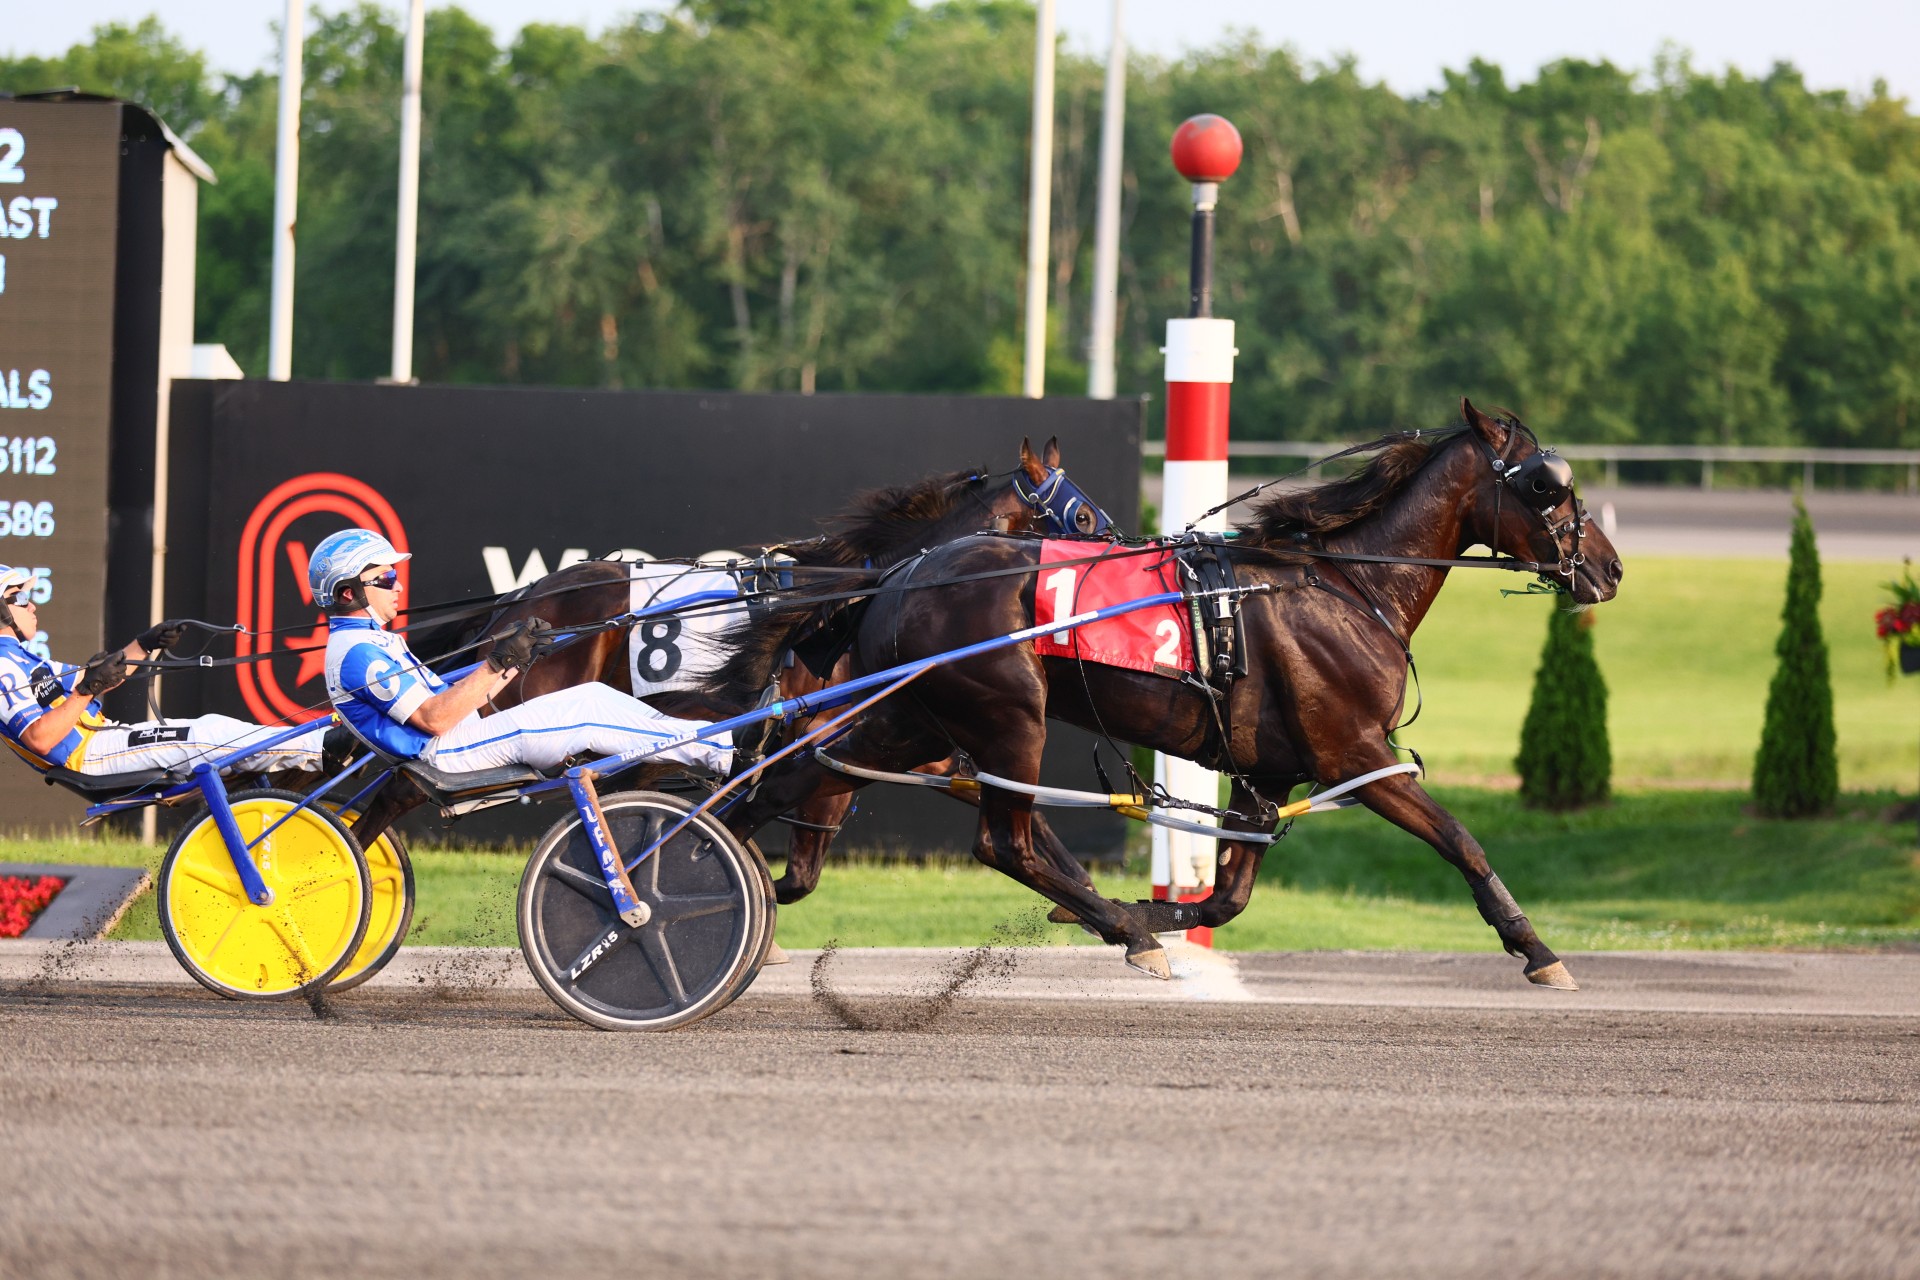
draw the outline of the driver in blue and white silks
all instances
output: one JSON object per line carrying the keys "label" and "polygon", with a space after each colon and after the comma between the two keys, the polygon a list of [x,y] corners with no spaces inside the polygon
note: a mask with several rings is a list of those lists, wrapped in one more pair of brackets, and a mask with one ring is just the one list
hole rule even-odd
{"label": "driver in blue and white silks", "polygon": [[[548,770],[577,754],[614,755],[657,745],[698,731],[708,722],[673,719],[599,682],[549,693],[483,718],[479,710],[515,679],[543,648],[538,631],[519,629],[501,638],[486,662],[451,686],[412,654],[401,636],[386,629],[399,612],[400,583],[396,565],[410,557],[371,530],[351,529],[324,538],[310,557],[309,578],[315,600],[324,603],[331,615],[325,679],[333,704],[356,735],[393,758],[422,760],[446,772],[470,772],[518,763]],[[733,765],[732,741],[722,733],[720,741],[689,741],[660,752],[654,759],[700,766],[725,776]]]}
{"label": "driver in blue and white silks", "polygon": [[[165,621],[150,628],[124,648],[100,655],[82,667],[54,661],[26,646],[38,632],[37,606],[32,597],[38,580],[29,569],[0,565],[0,738],[42,773],[55,766],[96,777],[156,769],[184,769],[203,761],[214,762],[283,731],[284,726],[263,726],[220,715],[126,724],[104,718],[97,697],[126,680],[129,662],[139,662],[178,643],[184,625]],[[234,761],[222,771],[261,772],[320,769],[327,722],[320,722],[308,733]]]}

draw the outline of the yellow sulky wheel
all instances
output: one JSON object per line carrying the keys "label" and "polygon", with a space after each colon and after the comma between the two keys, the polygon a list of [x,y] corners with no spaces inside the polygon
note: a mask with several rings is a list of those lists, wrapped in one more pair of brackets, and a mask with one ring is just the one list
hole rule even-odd
{"label": "yellow sulky wheel", "polygon": [[[161,863],[157,892],[161,929],[176,958],[194,978],[214,992],[236,999],[287,998],[328,983],[352,960],[368,928],[371,900],[368,864],[346,826],[333,814],[310,807],[289,818],[254,848],[252,856],[274,900],[264,907],[249,902],[213,815],[202,808],[177,835]],[[234,793],[229,802],[242,835],[250,841],[299,806],[303,797],[287,791],[260,789]]]}
{"label": "yellow sulky wheel", "polygon": [[[398,952],[409,930],[415,902],[414,870],[398,832],[390,828],[364,850],[371,887],[371,906],[368,925],[360,946],[328,988],[335,992],[358,987],[383,969]],[[350,828],[359,815],[352,810],[338,814]]]}

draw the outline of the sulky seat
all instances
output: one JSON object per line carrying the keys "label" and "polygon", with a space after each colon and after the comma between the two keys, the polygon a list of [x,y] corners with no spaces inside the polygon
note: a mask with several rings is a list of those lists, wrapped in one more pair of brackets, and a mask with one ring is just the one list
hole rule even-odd
{"label": "sulky seat", "polygon": [[91,775],[55,766],[43,774],[47,785],[60,785],[86,798],[117,796],[148,789],[160,789],[190,780],[176,772],[165,770],[143,770],[115,774]]}
{"label": "sulky seat", "polygon": [[439,769],[422,760],[393,761],[400,772],[413,779],[431,797],[437,799],[463,797],[545,781],[550,776],[528,766],[515,765],[472,771],[450,772]]}

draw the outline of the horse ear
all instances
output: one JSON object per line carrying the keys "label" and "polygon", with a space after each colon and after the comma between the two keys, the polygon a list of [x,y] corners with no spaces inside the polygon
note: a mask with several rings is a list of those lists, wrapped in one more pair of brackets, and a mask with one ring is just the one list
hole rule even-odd
{"label": "horse ear", "polygon": [[1504,450],[1508,442],[1508,427],[1480,411],[1464,396],[1461,403],[1463,416],[1467,425],[1473,429],[1498,453]]}
{"label": "horse ear", "polygon": [[1047,479],[1048,469],[1033,452],[1029,440],[1023,437],[1020,454],[1020,464],[1031,482],[1037,486]]}
{"label": "horse ear", "polygon": [[1061,453],[1057,436],[1049,438],[1044,451],[1044,463],[1049,469],[1058,468],[1061,464]]}

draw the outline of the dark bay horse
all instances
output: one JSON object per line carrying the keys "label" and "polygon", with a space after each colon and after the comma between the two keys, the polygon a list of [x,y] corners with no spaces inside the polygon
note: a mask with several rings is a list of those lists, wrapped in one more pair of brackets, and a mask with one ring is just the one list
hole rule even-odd
{"label": "dark bay horse", "polygon": [[[1612,599],[1623,572],[1614,550],[1574,496],[1571,471],[1512,417],[1491,418],[1463,401],[1464,427],[1385,438],[1372,462],[1352,477],[1266,497],[1229,551],[1240,583],[1267,588],[1242,603],[1246,675],[1232,684],[1215,719],[1206,695],[1188,683],[1115,667],[1037,655],[1030,643],[940,667],[863,715],[831,753],[846,763],[892,771],[947,757],[957,743],[984,771],[1029,784],[1035,781],[1049,717],[1235,774],[1230,809],[1258,816],[1302,782],[1329,786],[1399,762],[1389,737],[1403,710],[1410,639],[1447,578],[1444,565],[1335,561],[1309,552],[1452,560],[1475,545],[1558,569],[1559,583],[1579,606]],[[854,659],[864,672],[930,656],[1034,624],[1034,541],[979,535],[931,550],[913,571],[915,590],[877,594],[859,626]],[[1479,843],[1410,776],[1402,773],[1360,788],[1360,802],[1431,845],[1465,877],[1481,914],[1536,984],[1574,989],[1571,977],[1493,872]],[[1169,977],[1166,955],[1135,908],[1103,898],[1035,850],[1029,797],[986,787],[974,847],[976,856],[1059,904],[1151,975]],[[731,822],[745,832],[805,797],[853,790],[864,784],[801,755],[779,764]],[[1266,845],[1222,839],[1215,887],[1192,923],[1218,927],[1246,908]],[[1227,830],[1271,832],[1274,819],[1228,817]],[[1015,574],[965,582],[951,580],[1003,569]],[[770,635],[798,621],[775,617],[765,624]]]}
{"label": "dark bay horse", "polygon": [[[996,476],[975,468],[860,494],[846,511],[823,522],[829,531],[819,537],[742,551],[748,557],[769,553],[791,559],[803,584],[826,591],[863,580],[826,577],[807,584],[806,568],[885,570],[921,550],[985,528],[1022,533],[1042,526],[1054,534],[1093,534],[1111,529],[1110,521],[1065,475],[1057,437],[1037,453],[1023,440],[1016,469]],[[503,607],[477,622],[436,632],[441,645],[458,647],[478,636],[495,635],[521,619],[539,617],[557,629],[588,626],[630,611],[632,566],[618,561],[586,561],[549,574],[505,601]],[[627,658],[631,626],[585,635],[540,659],[498,697],[490,710],[504,709],[549,692],[597,680],[629,694],[634,692]],[[816,888],[831,839],[851,809],[851,793],[836,792],[796,804],[786,870],[774,885],[781,904],[797,901]],[[759,676],[755,687],[722,694],[694,689],[650,694],[645,701],[670,715],[714,720],[744,712],[773,674],[783,696],[796,696],[847,676],[848,660],[842,656],[826,679],[814,675],[802,662]],[[368,841],[426,797],[400,777],[381,791],[354,827],[357,837]],[[1036,824],[1035,836],[1062,871],[1085,881],[1085,871],[1043,821]],[[678,770],[675,765],[637,772],[634,786]],[[462,663],[486,656],[492,645],[484,642],[461,656]]]}

